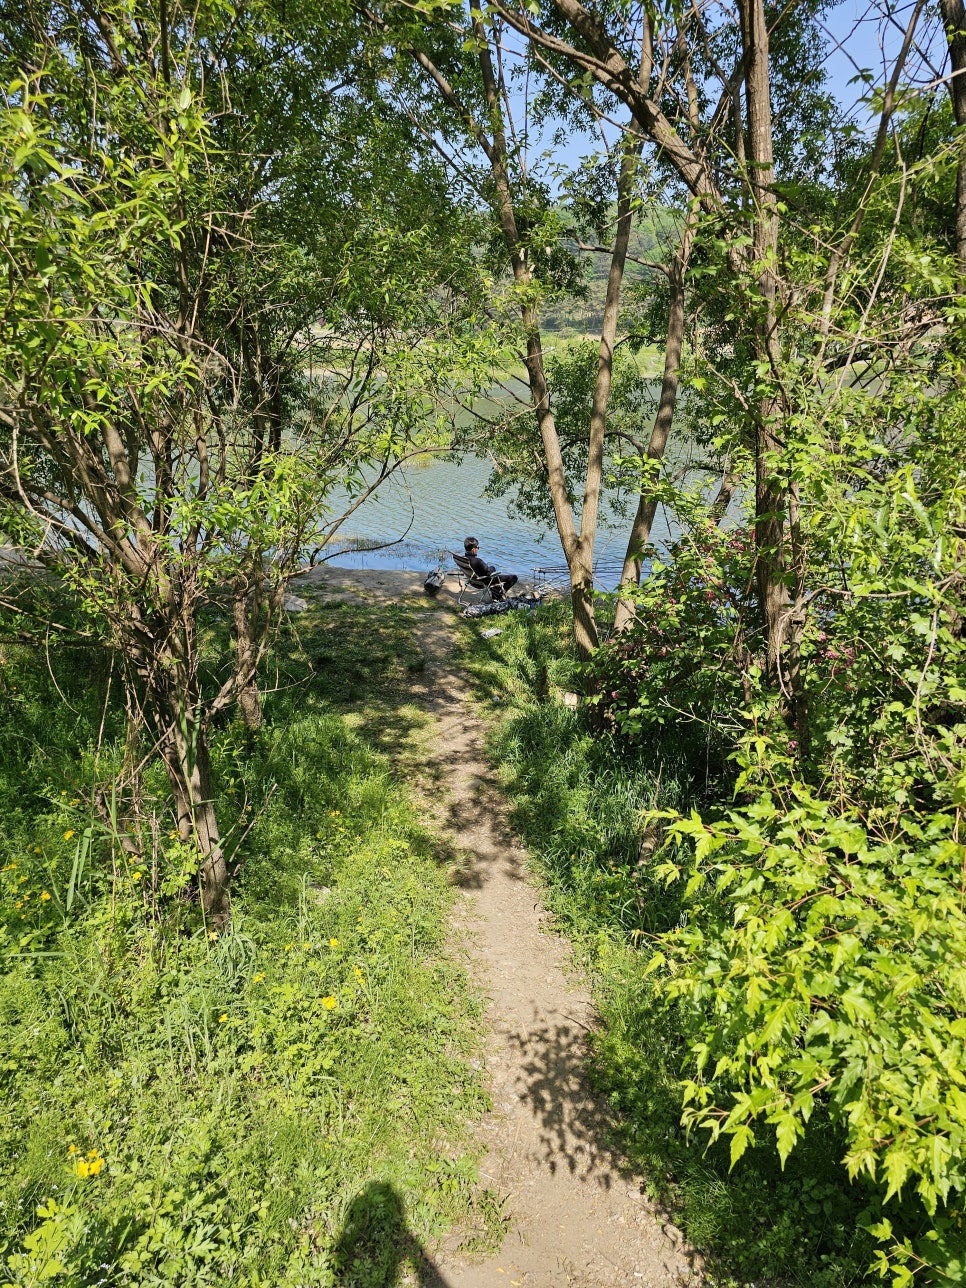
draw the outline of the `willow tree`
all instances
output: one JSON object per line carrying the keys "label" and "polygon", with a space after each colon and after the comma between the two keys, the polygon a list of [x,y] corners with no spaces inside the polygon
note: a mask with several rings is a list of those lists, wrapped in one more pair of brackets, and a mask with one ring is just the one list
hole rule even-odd
{"label": "willow tree", "polygon": [[[303,13],[295,28],[266,3],[237,16],[220,4],[139,6],[67,1],[5,17],[8,85],[0,125],[3,255],[8,285],[0,318],[0,527],[64,580],[125,672],[130,712],[149,733],[145,755],[159,754],[168,777],[178,833],[196,852],[205,915],[223,917],[229,872],[213,803],[209,743],[212,720],[241,697],[249,719],[257,719],[257,670],[288,579],[339,516],[324,518],[324,500],[334,484],[355,478],[363,492],[390,473],[434,419],[433,395],[448,365],[440,355],[461,325],[459,257],[447,252],[458,224],[444,189],[398,121],[375,120],[362,103],[366,75],[345,83],[354,58],[365,69],[364,44],[339,5]],[[210,604],[230,605],[237,647],[213,680],[202,671],[199,614]],[[135,780],[122,785],[131,799],[131,844],[138,844]]]}
{"label": "willow tree", "polygon": [[[607,281],[594,370],[576,452],[573,438],[558,421],[542,332],[542,309],[546,300],[582,291],[583,269],[571,246],[574,227],[563,218],[545,173],[529,161],[530,116],[515,120],[510,58],[504,45],[505,23],[491,11],[433,12],[427,22],[418,5],[415,18],[405,6],[390,4],[364,8],[375,29],[400,56],[393,85],[404,100],[431,114],[434,136],[458,183],[484,197],[494,230],[489,245],[498,269],[508,273],[511,285],[504,304],[517,318],[515,342],[519,343],[539,445],[539,470],[569,573],[576,648],[581,659],[588,660],[599,643],[594,600],[594,552],[605,480],[605,448],[619,334],[622,293],[635,219],[641,208],[642,174],[639,164],[643,137],[633,114],[612,153],[598,166],[597,179],[606,174],[607,197],[598,194],[592,228],[607,243],[594,249],[607,257]],[[660,421],[666,439],[676,394],[679,364],[671,338]],[[674,266],[687,262],[694,225],[689,220]],[[516,453],[530,459],[533,445],[523,442]],[[415,84],[403,68],[411,62],[418,71]],[[594,121],[593,111],[584,114],[584,124]]]}
{"label": "willow tree", "polygon": [[[707,216],[696,305],[706,324],[692,326],[691,340],[703,364],[703,380],[716,386],[727,411],[715,417],[733,427],[732,448],[752,460],[757,601],[765,643],[763,660],[772,685],[788,693],[795,720],[806,722],[799,657],[806,587],[792,427],[802,410],[802,354],[794,327],[783,330],[783,320],[795,311],[803,286],[780,267],[813,250],[817,228],[830,245],[823,269],[817,333],[826,333],[853,279],[839,269],[848,264],[888,150],[903,77],[925,10],[914,5],[878,95],[879,125],[859,183],[853,184],[836,165],[851,154],[847,131],[834,132],[828,96],[822,92],[823,41],[814,6],[773,6],[762,0],[742,0],[735,11],[716,3],[688,8],[626,4],[605,13],[578,0],[552,0],[540,9],[496,1],[490,13],[528,42],[537,59],[580,94],[593,85],[611,104],[633,113],[637,132],[657,164],[677,179],[684,201]],[[813,349],[815,389],[827,381],[829,349],[819,341]],[[955,58],[958,54],[954,5],[943,8]],[[641,80],[641,66],[651,69],[650,79]]]}
{"label": "willow tree", "polygon": [[[723,6],[621,5],[606,15],[564,1],[541,6],[498,3],[481,10],[453,3],[443,15],[437,7],[386,5],[366,9],[376,26],[422,71],[423,105],[435,95],[434,137],[451,151],[453,171],[476,186],[490,208],[519,320],[535,436],[543,481],[570,574],[577,648],[586,660],[597,645],[593,584],[594,553],[608,438],[628,440],[611,408],[616,352],[640,327],[626,301],[626,272],[632,229],[644,210],[661,207],[673,232],[644,269],[661,277],[662,319],[654,335],[664,352],[661,387],[648,433],[639,429],[620,454],[638,459],[637,503],[623,564],[622,587],[637,585],[657,503],[655,481],[677,415],[687,322],[712,296],[741,295],[757,336],[750,360],[767,364],[775,349],[773,265],[777,220],[773,133],[784,159],[784,176],[797,177],[793,157],[803,149],[796,133],[804,118],[825,111],[819,46],[811,38],[811,8],[781,9],[766,21],[762,4],[748,0],[739,21]],[[561,423],[546,358],[542,323],[544,304],[581,286],[575,246],[603,257],[607,275],[594,378],[587,392],[580,450],[573,450],[573,432]],[[774,472],[775,397],[749,408],[744,438],[759,445],[758,513],[759,587],[772,641],[788,599]],[[552,192],[553,151],[539,159],[533,136],[548,124],[560,128],[621,124],[616,141],[587,168],[585,190],[573,204]],[[769,40],[778,39],[782,116],[772,131]],[[695,249],[700,250],[702,290],[688,300]],[[594,207],[589,241],[574,213]],[[723,261],[711,274],[707,249],[725,245]],[[631,599],[625,594],[617,610],[620,625],[632,617]],[[722,513],[735,481],[729,475],[717,500]],[[582,182],[576,173],[565,185],[578,192]]]}

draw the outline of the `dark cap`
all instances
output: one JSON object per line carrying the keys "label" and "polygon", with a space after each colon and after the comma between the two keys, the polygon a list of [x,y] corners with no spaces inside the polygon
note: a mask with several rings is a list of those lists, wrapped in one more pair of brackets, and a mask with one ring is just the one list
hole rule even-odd
{"label": "dark cap", "polygon": [[478,539],[471,536],[469,536],[464,539],[464,550],[468,551],[470,549],[474,547],[478,548],[479,544]]}

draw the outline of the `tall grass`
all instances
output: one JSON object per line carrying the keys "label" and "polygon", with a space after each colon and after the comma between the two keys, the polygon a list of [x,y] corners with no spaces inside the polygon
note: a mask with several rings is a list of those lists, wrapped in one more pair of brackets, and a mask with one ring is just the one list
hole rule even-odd
{"label": "tall grass", "polygon": [[[0,1282],[135,1285],[388,1285],[458,1216],[487,1235],[487,1195],[480,1193],[464,1125],[484,1109],[484,1094],[468,1058],[475,1048],[478,1008],[441,946],[451,887],[415,804],[367,733],[391,720],[406,670],[420,663],[405,617],[322,606],[280,640],[271,675],[277,689],[258,735],[229,724],[215,736],[222,825],[240,842],[231,924],[221,934],[206,928],[176,877],[185,860],[158,804],[153,846],[132,862],[111,844],[110,827],[90,810],[91,789],[120,758],[121,713],[111,702],[101,731],[106,678],[86,654],[54,656],[55,689],[42,656],[8,645],[0,678],[0,811],[2,818],[0,1029]],[[364,1195],[395,1216],[358,1222]]]}

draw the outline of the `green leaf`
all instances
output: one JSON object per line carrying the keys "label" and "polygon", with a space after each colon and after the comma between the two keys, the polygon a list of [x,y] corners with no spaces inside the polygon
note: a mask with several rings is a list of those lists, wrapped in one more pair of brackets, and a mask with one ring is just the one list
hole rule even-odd
{"label": "green leaf", "polygon": [[740,1124],[733,1129],[731,1134],[730,1153],[730,1168],[733,1169],[736,1164],[749,1146],[754,1143],[754,1136],[751,1128],[744,1124]]}

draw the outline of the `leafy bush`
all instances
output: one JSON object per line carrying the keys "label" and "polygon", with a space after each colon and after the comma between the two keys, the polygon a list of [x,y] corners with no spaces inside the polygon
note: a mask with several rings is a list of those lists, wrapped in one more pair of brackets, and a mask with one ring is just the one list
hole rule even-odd
{"label": "leafy bush", "polygon": [[911,1186],[938,1221],[927,1243],[899,1242],[896,1282],[935,1257],[929,1243],[944,1245],[936,1272],[951,1275],[960,1258],[940,1229],[965,1190],[966,1099],[961,1074],[966,1034],[966,923],[963,916],[962,804],[966,802],[966,655],[961,543],[954,535],[963,513],[959,476],[925,451],[919,472],[908,468],[881,482],[872,476],[823,516],[822,542],[831,550],[848,540],[848,564],[813,595],[829,601],[804,632],[803,653],[809,709],[808,727],[788,728],[775,698],[762,687],[742,712],[746,730],[736,749],[736,800],[673,822],[672,839],[693,842],[690,860],[673,853],[661,871],[672,881],[687,872],[688,924],[668,937],[668,950],[652,960],[672,966],[664,985],[668,998],[686,998],[694,1073],[686,1085],[686,1123],[730,1136],[732,1156],[738,1158],[762,1120],[774,1126],[779,1154],[785,1160],[818,1104],[846,1127],[846,1170],[881,1181],[886,1201]]}
{"label": "leafy bush", "polygon": [[639,742],[669,725],[694,748],[695,757],[712,756],[719,764],[742,727],[738,717],[745,698],[741,671],[755,645],[754,622],[748,623],[753,539],[747,528],[722,529],[702,518],[661,559],[655,550],[650,572],[634,599],[635,618],[630,628],[611,637],[596,653],[587,671],[596,698],[623,737]]}
{"label": "leafy bush", "polygon": [[[842,1131],[842,1156],[849,1177],[864,1175],[880,1188],[882,1214],[865,1218],[882,1242],[878,1269],[901,1287],[914,1273],[932,1282],[960,1282],[966,1271],[966,1237],[960,1222],[964,1195],[966,990],[962,807],[966,802],[966,672],[963,477],[952,448],[962,434],[954,401],[941,421],[923,406],[908,445],[916,458],[890,472],[852,467],[848,489],[832,485],[844,462],[808,463],[810,486],[823,497],[802,526],[812,564],[809,592],[789,608],[789,629],[799,629],[799,701],[794,703],[789,670],[778,689],[766,682],[735,591],[734,547],[741,534],[691,535],[645,580],[634,629],[610,642],[593,664],[594,677],[619,733],[631,741],[698,719],[721,757],[717,790],[712,776],[699,813],[655,810],[645,816],[652,828],[670,827],[670,847],[658,872],[673,886],[686,917],[662,936],[647,963],[665,1000],[679,1013],[689,1075],[684,1084],[684,1124],[728,1141],[735,1162],[769,1125],[783,1165],[815,1114],[826,1115]],[[874,462],[875,443],[860,444]]]}

